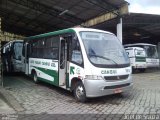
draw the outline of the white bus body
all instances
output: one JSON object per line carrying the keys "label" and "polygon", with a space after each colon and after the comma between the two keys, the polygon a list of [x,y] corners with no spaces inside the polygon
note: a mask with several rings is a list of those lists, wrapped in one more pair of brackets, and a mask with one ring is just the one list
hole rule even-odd
{"label": "white bus body", "polygon": [[28,75],[32,75],[35,82],[41,80],[60,87],[74,92],[75,98],[79,101],[84,102],[87,97],[95,97],[124,92],[131,89],[132,85],[131,72],[131,68],[127,54],[124,49],[120,42],[115,35],[109,32],[104,31],[100,30],[85,28],[71,28],[67,29],[34,36],[25,39],[25,45],[23,51],[23,58],[24,64],[23,71]]}
{"label": "white bus body", "polygon": [[22,55],[23,41],[24,40],[15,40],[11,41],[5,44],[2,48],[2,54],[3,68],[5,72],[21,72],[22,70],[22,63],[21,59]]}
{"label": "white bus body", "polygon": [[145,71],[146,67],[146,54],[144,49],[140,47],[129,47],[125,48],[125,49],[130,59],[130,62],[133,70],[139,69],[141,71]]}
{"label": "white bus body", "polygon": [[146,53],[146,60],[147,68],[152,68],[159,67],[159,61],[157,49],[156,45],[144,43],[136,43],[132,44],[127,44],[123,46],[126,47],[139,47],[144,48],[144,49]]}

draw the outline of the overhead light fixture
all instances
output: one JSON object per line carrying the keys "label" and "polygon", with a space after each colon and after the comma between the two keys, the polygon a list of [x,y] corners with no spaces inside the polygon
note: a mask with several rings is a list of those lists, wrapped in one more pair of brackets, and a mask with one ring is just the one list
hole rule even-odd
{"label": "overhead light fixture", "polygon": [[136,32],[132,35],[136,36],[140,36],[142,35]]}
{"label": "overhead light fixture", "polygon": [[70,10],[66,10],[62,11],[59,15],[60,16],[68,12]]}

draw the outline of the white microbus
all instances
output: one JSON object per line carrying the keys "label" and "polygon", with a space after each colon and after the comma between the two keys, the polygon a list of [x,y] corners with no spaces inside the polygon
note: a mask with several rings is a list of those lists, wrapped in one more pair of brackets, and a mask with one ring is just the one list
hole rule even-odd
{"label": "white microbus", "polygon": [[144,48],[144,49],[146,53],[146,60],[147,68],[151,68],[152,66],[152,68],[157,67],[159,67],[159,61],[157,49],[156,45],[144,43],[135,43],[133,44],[127,44],[123,46],[126,47],[139,47]]}
{"label": "white microbus", "polygon": [[146,54],[144,49],[140,47],[126,47],[125,49],[130,59],[130,61],[132,68],[132,72],[136,70],[137,69],[142,72],[144,72],[146,68]]}
{"label": "white microbus", "polygon": [[21,72],[22,70],[22,63],[21,59],[22,53],[23,44],[23,40],[15,40],[11,41],[5,44],[2,48],[2,56],[3,68],[4,72]]}
{"label": "white microbus", "polygon": [[128,56],[120,42],[115,35],[109,32],[104,31],[95,29],[83,28],[70,28],[68,29],[62,30],[29,37],[25,39],[23,54],[24,67],[23,70],[26,74],[32,76],[34,81],[37,82],[41,80],[60,87],[69,90],[73,92],[77,101],[83,102],[89,97],[95,97],[124,92],[131,89],[132,85],[131,72],[131,68]]}

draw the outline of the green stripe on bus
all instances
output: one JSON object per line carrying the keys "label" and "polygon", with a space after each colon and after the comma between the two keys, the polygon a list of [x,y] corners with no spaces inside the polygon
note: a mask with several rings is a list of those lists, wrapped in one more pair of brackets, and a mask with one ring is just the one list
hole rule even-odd
{"label": "green stripe on bus", "polygon": [[[58,86],[59,84],[59,80],[58,71],[54,70],[52,70],[44,68],[33,66],[35,68],[48,75],[52,77],[54,77],[54,82],[53,83]],[[47,78],[46,79],[47,81]]]}
{"label": "green stripe on bus", "polygon": [[144,57],[136,57],[135,60],[137,62],[146,62],[146,58]]}

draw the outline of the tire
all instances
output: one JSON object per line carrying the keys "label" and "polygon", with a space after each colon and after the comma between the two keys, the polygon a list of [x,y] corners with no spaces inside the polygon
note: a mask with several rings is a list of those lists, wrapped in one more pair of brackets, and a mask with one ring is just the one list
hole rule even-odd
{"label": "tire", "polygon": [[132,67],[132,74],[136,73],[136,69]]}
{"label": "tire", "polygon": [[76,101],[80,102],[84,102],[83,103],[87,100],[86,96],[86,92],[83,84],[81,83],[83,82],[78,82],[75,84],[74,91],[73,90]]}
{"label": "tire", "polygon": [[122,97],[123,96],[123,92],[119,93],[114,94],[118,97]]}
{"label": "tire", "polygon": [[33,79],[35,83],[38,83],[38,79],[37,74],[35,71],[33,74]]}

